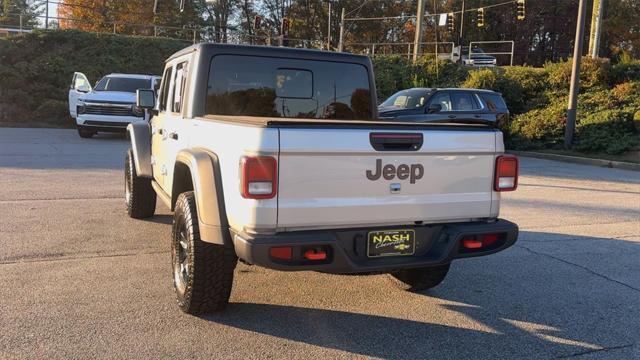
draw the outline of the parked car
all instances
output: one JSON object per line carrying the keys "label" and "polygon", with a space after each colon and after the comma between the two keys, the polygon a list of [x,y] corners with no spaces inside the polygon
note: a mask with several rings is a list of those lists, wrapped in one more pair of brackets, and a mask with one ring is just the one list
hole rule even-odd
{"label": "parked car", "polygon": [[444,60],[449,60],[455,63],[460,63],[467,66],[478,67],[492,67],[497,65],[497,61],[496,57],[485,53],[483,49],[477,46],[472,47],[471,54],[469,51],[469,46],[456,46],[451,53],[442,53],[438,55],[438,58]]}
{"label": "parked car", "polygon": [[68,96],[69,100],[69,109],[71,117],[75,119],[79,136],[83,138],[90,138],[98,132],[124,132],[129,123],[139,121],[148,121],[148,116],[144,110],[135,106],[135,94],[137,89],[156,89],[159,85],[160,77],[151,75],[123,74],[111,74],[104,76],[93,88],[84,74],[76,72],[73,77]]}
{"label": "parked car", "polygon": [[388,273],[404,288],[419,290],[435,287],[445,278],[453,260],[492,254],[512,246],[518,238],[518,225],[499,218],[500,193],[517,189],[518,158],[505,154],[502,133],[492,126],[449,120],[452,124],[380,121],[377,116],[373,69],[370,58],[351,54],[286,48],[216,44],[196,44],[168,58],[158,97],[153,90],[138,90],[137,105],[154,113],[150,122],[132,122],[128,127],[131,147],[126,154],[124,196],[129,217],[142,218],[154,216],[157,197],[173,212],[172,243],[172,278],[179,308],[191,314],[221,310],[228,303],[238,258],[246,263],[284,271],[315,271],[338,274]]}
{"label": "parked car", "polygon": [[509,111],[501,94],[495,91],[480,89],[448,88],[441,89],[431,88],[411,88],[413,89],[402,90],[394,94],[382,103],[378,108],[380,118],[391,118],[398,121],[439,122],[463,121],[471,123],[485,123],[498,125],[506,122],[509,118]]}

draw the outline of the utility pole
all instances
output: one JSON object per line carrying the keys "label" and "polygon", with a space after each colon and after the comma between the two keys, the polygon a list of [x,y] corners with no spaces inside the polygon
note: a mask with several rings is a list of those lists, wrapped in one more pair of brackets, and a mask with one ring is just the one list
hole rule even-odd
{"label": "utility pole", "polygon": [[579,89],[580,68],[583,46],[586,11],[586,0],[579,0],[579,6],[575,38],[573,59],[571,80],[566,123],[564,144],[566,149],[570,149],[572,145],[576,122],[577,100]]}
{"label": "utility pole", "polygon": [[341,11],[341,16],[340,29],[339,38],[338,51],[341,52],[343,51],[343,41],[345,22],[345,8],[343,7]]}
{"label": "utility pole", "polygon": [[[435,44],[435,52],[436,74],[436,80],[438,83],[439,79],[439,68],[438,43],[439,39],[438,38],[438,20],[437,18],[435,22],[434,20]],[[439,0],[434,0],[433,3],[434,8],[433,10],[435,15],[433,16],[437,16],[438,12],[437,11],[437,1]]]}
{"label": "utility pole", "polygon": [[327,50],[330,51],[331,49],[331,13],[332,9],[331,1],[329,0],[328,3],[328,18],[327,37]]}
{"label": "utility pole", "polygon": [[416,20],[415,36],[414,40],[413,55],[413,62],[415,63],[417,60],[421,51],[422,27],[424,15],[424,0],[418,0]]}
{"label": "utility pole", "polygon": [[600,46],[601,30],[604,4],[605,0],[594,0],[593,4],[591,24],[590,35],[589,48],[588,52],[592,58],[597,58]]}
{"label": "utility pole", "polygon": [[458,45],[461,46],[462,45],[463,33],[464,20],[465,8],[465,0],[463,0],[462,3],[462,8],[460,24],[460,32],[458,41]]}
{"label": "utility pole", "polygon": [[45,7],[45,29],[48,29],[49,27],[49,0],[46,0]]}

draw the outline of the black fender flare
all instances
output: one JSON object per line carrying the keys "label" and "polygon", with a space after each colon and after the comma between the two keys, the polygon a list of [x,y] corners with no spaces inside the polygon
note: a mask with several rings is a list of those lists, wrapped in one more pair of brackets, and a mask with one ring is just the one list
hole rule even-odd
{"label": "black fender flare", "polygon": [[149,123],[145,122],[137,122],[135,123],[130,123],[127,127],[127,135],[130,140],[133,157],[134,165],[138,176],[148,178],[153,178],[151,160],[151,131]]}
{"label": "black fender flare", "polygon": [[179,194],[189,190],[185,184],[189,173],[193,192],[195,196],[199,227],[201,240],[210,243],[232,246],[231,236],[229,230],[223,191],[219,160],[215,153],[202,148],[182,149],[177,155],[174,167],[174,178],[171,195],[171,210],[174,210]]}

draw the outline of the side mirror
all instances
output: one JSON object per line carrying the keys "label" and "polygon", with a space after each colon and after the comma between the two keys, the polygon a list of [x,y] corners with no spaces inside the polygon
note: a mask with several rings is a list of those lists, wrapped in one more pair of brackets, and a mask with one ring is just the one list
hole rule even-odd
{"label": "side mirror", "polygon": [[78,92],[87,93],[91,91],[91,87],[85,84],[81,84],[83,85],[78,86],[77,90]]}
{"label": "side mirror", "polygon": [[155,91],[150,89],[138,89],[136,92],[136,106],[140,108],[148,110],[152,110],[155,106],[156,99],[155,96]]}
{"label": "side mirror", "polygon": [[427,109],[426,113],[430,114],[439,112],[443,109],[442,108],[441,104],[430,104]]}

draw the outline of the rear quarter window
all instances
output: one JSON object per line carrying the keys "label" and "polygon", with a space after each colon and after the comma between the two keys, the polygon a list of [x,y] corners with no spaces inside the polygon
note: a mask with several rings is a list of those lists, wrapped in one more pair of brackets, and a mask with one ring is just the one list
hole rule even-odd
{"label": "rear quarter window", "polygon": [[504,111],[508,110],[507,106],[504,100],[500,94],[489,94],[481,93],[479,95],[489,110],[496,111]]}
{"label": "rear quarter window", "polygon": [[209,115],[226,115],[291,118],[372,120],[372,106],[368,71],[363,65],[337,62],[234,55],[216,55],[211,61],[206,98],[205,112]]}

